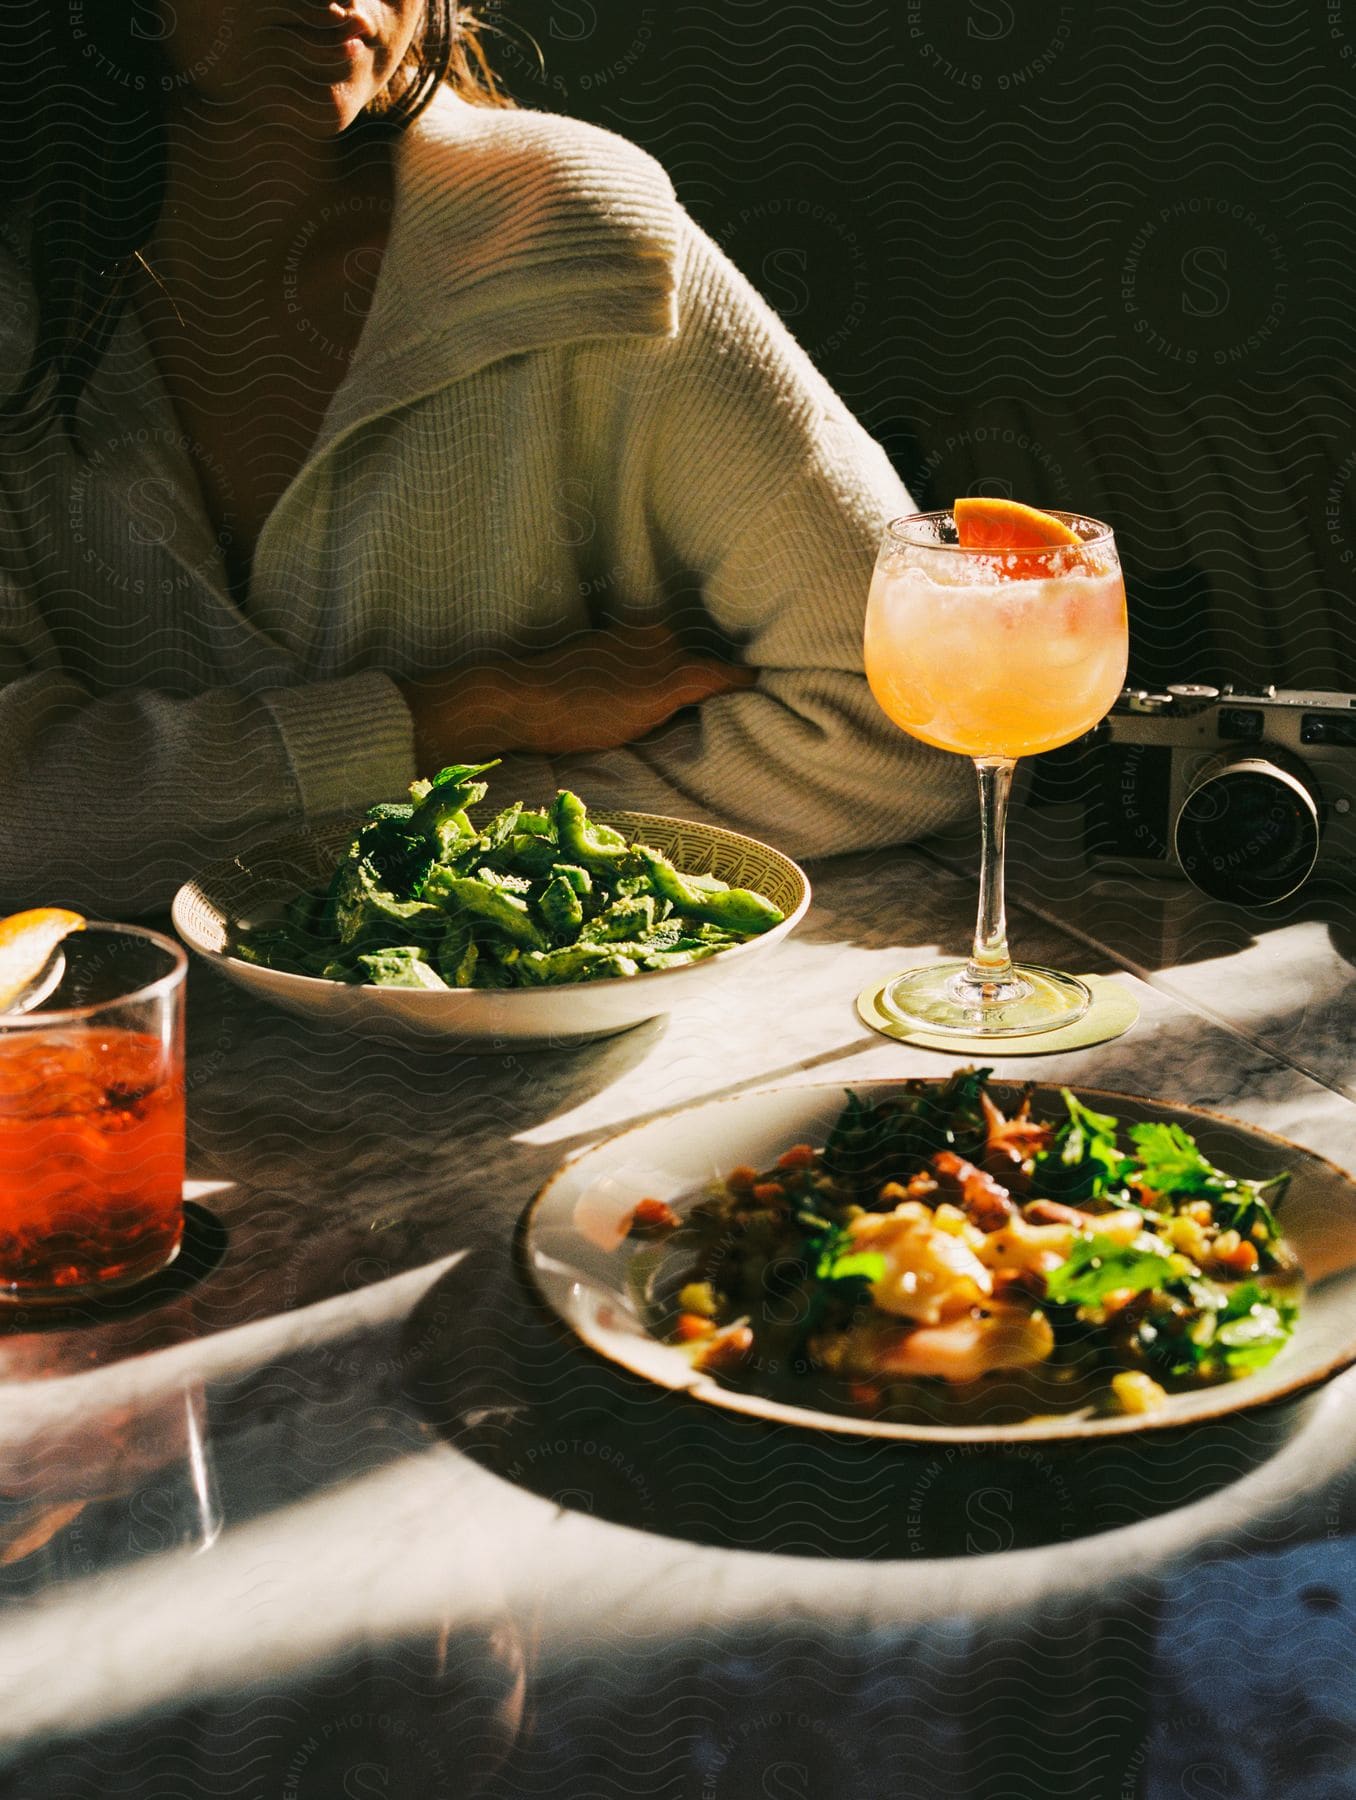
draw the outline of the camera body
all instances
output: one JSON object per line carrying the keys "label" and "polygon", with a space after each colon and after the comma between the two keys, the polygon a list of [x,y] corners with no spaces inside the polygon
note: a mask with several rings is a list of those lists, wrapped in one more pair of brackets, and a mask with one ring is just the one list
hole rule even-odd
{"label": "camera body", "polygon": [[1161,691],[1125,688],[1105,721],[1079,743],[1053,755],[1042,788],[1048,797],[1078,803],[1083,810],[1085,850],[1094,863],[1161,875],[1180,873],[1209,895],[1249,906],[1271,906],[1290,896],[1312,876],[1356,877],[1356,695],[1266,687],[1257,693],[1180,683]]}

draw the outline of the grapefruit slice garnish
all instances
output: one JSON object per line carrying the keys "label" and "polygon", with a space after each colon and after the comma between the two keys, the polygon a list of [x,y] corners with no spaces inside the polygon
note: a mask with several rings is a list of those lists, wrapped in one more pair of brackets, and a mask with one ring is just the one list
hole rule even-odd
{"label": "grapefruit slice garnish", "polygon": [[60,942],[70,933],[83,928],[86,922],[83,916],[71,910],[53,907],[43,907],[26,910],[0,919],[0,1012],[7,1011],[42,973]]}
{"label": "grapefruit slice garnish", "polygon": [[996,551],[1045,549],[1081,543],[1078,534],[1053,515],[1016,501],[998,497],[975,496],[955,500],[953,510],[959,544],[965,548]]}

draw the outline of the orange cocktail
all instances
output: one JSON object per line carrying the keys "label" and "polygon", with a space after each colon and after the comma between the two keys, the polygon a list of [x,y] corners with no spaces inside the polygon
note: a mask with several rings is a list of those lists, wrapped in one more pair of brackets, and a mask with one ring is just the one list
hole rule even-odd
{"label": "orange cocktail", "polygon": [[913,566],[894,572],[881,568],[874,579],[865,639],[865,669],[876,700],[897,726],[937,748],[972,756],[1016,757],[1042,753],[1080,737],[1106,715],[1125,681],[1127,654],[1125,594],[1119,570],[1001,578],[982,586],[965,579],[966,570],[939,572]]}
{"label": "orange cocktail", "polygon": [[978,773],[982,832],[981,895],[975,938],[969,962],[911,969],[888,983],[878,1004],[900,1024],[923,1031],[1000,1037],[1046,1031],[1079,1018],[1091,1001],[1086,985],[1055,969],[1012,963],[1007,947],[1002,860],[1006,809],[1015,760],[1069,743],[1096,725],[1109,711],[1125,680],[1128,644],[1124,587],[1112,531],[1095,521],[1068,514],[1047,514],[1009,501],[958,501],[953,510],[898,519],[885,532],[869,595],[864,644],[865,669],[874,696],[895,725],[929,745],[973,758]]}

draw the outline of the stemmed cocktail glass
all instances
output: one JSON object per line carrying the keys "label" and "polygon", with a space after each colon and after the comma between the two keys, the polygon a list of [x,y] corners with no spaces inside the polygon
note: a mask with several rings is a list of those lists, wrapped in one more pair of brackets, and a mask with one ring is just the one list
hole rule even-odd
{"label": "stemmed cocktail glass", "polygon": [[[971,1036],[1016,1036],[1046,1031],[1073,1022],[1087,1010],[1091,997],[1086,984],[1058,970],[1012,962],[1008,951],[1004,896],[1004,830],[1012,774],[1018,757],[1047,751],[1080,737],[1105,716],[1123,685],[1127,664],[1127,623],[1123,582],[1112,530],[1097,521],[1068,513],[1036,514],[1025,508],[957,502],[957,509],[902,517],[887,528],[876,564],[866,619],[865,666],[873,694],[894,724],[930,745],[972,757],[978,774],[982,833],[981,892],[970,960],[910,969],[889,981],[878,1003],[887,1016],[913,1030]],[[1017,545],[1002,542],[1004,517],[1016,519]],[[1064,542],[1031,542],[1060,533]]]}

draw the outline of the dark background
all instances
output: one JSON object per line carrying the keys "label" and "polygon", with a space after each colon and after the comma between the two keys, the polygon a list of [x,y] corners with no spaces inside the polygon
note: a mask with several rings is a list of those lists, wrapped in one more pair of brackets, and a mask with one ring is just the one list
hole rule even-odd
{"label": "dark background", "polygon": [[1356,0],[839,0],[816,6],[797,0],[504,0],[487,8],[495,64],[519,103],[582,117],[630,136],[663,161],[683,202],[763,293],[893,458],[919,505],[945,505],[959,493],[988,492],[1085,511],[1115,524],[1128,576],[1136,679],[1261,682],[1356,689],[1356,431],[1353,427],[1351,282],[1356,263]]}

